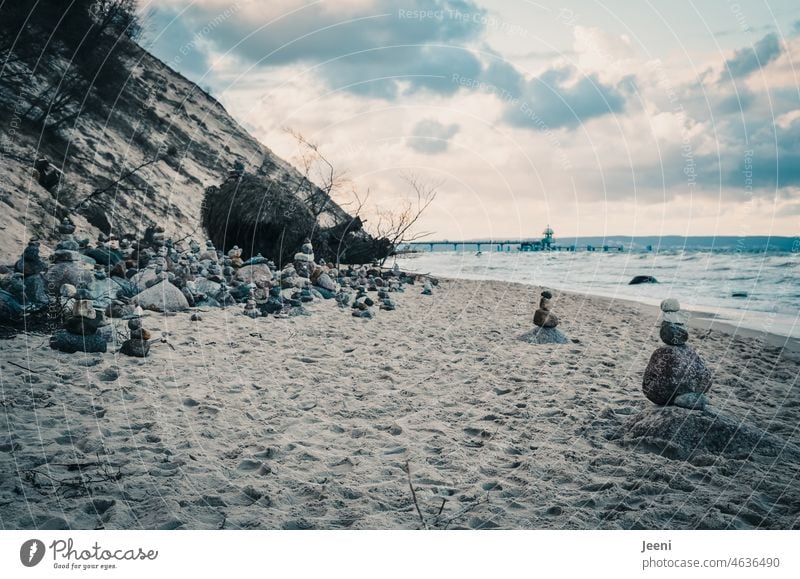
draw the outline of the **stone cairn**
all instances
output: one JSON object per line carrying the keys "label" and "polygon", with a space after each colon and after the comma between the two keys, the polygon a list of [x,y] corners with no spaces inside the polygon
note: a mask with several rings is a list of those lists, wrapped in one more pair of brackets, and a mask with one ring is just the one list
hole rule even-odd
{"label": "stone cairn", "polygon": [[522,336],[522,339],[530,343],[541,344],[566,344],[568,340],[565,335],[558,330],[559,319],[551,310],[551,302],[553,295],[551,291],[544,289],[541,293],[539,305],[538,309],[535,311],[533,321],[535,328],[531,331]]}
{"label": "stone cairn", "polygon": [[144,313],[140,307],[137,307],[134,313],[128,320],[128,327],[130,331],[129,339],[123,342],[120,352],[126,355],[145,358],[148,355],[150,348],[151,333],[142,327],[142,320]]}
{"label": "stone cairn", "polygon": [[662,317],[660,328],[660,338],[666,345],[659,348],[652,354],[644,373],[642,389],[646,397],[653,402],[660,405],[674,405],[691,409],[703,409],[708,403],[705,393],[710,389],[712,382],[711,372],[699,354],[688,343],[688,332],[686,326],[688,318],[680,309],[680,303],[675,299],[666,299],[661,303]]}
{"label": "stone cairn", "polygon": [[85,288],[81,288],[74,294],[72,309],[72,315],[65,321],[65,328],[56,332],[50,339],[50,347],[66,353],[74,353],[80,351],[89,353],[94,352],[107,352],[107,343],[105,337],[97,331],[103,323],[103,313],[95,309],[90,292]]}
{"label": "stone cairn", "polygon": [[253,319],[261,317],[262,313],[258,306],[255,298],[254,291],[251,290],[246,302],[243,312],[244,315]]}

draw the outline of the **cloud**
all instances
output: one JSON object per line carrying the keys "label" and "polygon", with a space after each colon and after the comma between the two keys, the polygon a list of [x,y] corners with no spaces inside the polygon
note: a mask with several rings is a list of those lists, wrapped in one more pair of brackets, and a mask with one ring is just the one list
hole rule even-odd
{"label": "cloud", "polygon": [[448,148],[450,139],[458,133],[460,129],[459,124],[445,124],[433,119],[424,119],[416,124],[412,131],[412,136],[406,141],[409,147],[418,152],[429,154],[437,154],[445,152]]}
{"label": "cloud", "polygon": [[[475,76],[480,72],[481,62],[467,48],[484,34],[486,10],[469,0],[352,0],[342,3],[308,3],[298,0],[283,0],[276,5],[254,0],[242,0],[237,11],[226,15],[223,6],[214,0],[195,2],[174,0],[165,7],[154,9],[153,20],[163,23],[180,11],[180,22],[171,24],[170,29],[184,27],[191,31],[214,29],[205,37],[216,52],[230,52],[255,66],[265,68],[299,64],[313,68],[313,72],[335,89],[388,99],[421,90],[450,94],[458,90],[448,79],[455,73]],[[184,31],[174,35],[168,31],[159,47],[159,55],[176,51],[175,45],[188,35]]]}
{"label": "cloud", "polygon": [[736,51],[733,57],[725,62],[725,69],[720,78],[721,81],[729,77],[734,78],[743,78],[749,75],[753,72],[763,67],[780,56],[782,49],[779,39],[776,33],[770,33],[758,41],[751,47],[743,48]]}
{"label": "cloud", "polygon": [[519,101],[509,103],[503,116],[504,120],[512,125],[542,131],[557,128],[574,128],[593,118],[623,111],[625,106],[625,96],[616,88],[602,83],[595,74],[582,75],[573,67],[563,67],[550,69],[523,84]]}

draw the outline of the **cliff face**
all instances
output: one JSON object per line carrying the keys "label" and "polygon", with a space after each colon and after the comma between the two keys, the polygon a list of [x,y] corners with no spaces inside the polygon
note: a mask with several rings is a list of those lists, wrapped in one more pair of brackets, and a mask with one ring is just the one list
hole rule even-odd
{"label": "cliff face", "polygon": [[[8,75],[0,76],[0,264],[18,258],[29,238],[50,239],[58,222],[68,213],[77,224],[80,236],[94,239],[100,231],[141,234],[149,225],[163,225],[168,236],[179,238],[192,235],[200,241],[205,237],[201,220],[205,188],[223,183],[229,170],[237,160],[245,170],[294,194],[302,175],[288,163],[278,157],[244,130],[213,97],[136,45],[127,57],[131,69],[122,89],[111,97],[85,99],[75,120],[51,130],[24,119],[32,103],[19,86],[7,81]],[[53,58],[26,72],[29,84],[52,82],[68,67],[65,59]],[[320,217],[320,225],[330,227],[350,220],[348,214],[331,201]],[[41,184],[43,173],[53,170],[36,169],[36,160],[43,157],[62,173],[60,181]]]}

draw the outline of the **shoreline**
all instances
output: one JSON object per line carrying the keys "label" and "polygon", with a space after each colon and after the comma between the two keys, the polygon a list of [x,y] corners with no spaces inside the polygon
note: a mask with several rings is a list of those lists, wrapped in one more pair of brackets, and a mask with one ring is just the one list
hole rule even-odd
{"label": "shoreline", "polygon": [[[790,336],[777,332],[763,330],[746,325],[737,325],[735,321],[727,318],[722,318],[717,314],[701,308],[694,309],[691,305],[685,308],[682,303],[682,310],[691,313],[688,326],[699,331],[718,331],[731,336],[738,336],[743,338],[760,340],[772,347],[780,348],[791,354],[800,354],[800,338]],[[530,288],[549,288],[558,292],[575,296],[621,303],[649,310],[655,319],[660,313],[659,305],[626,297],[617,297],[572,289],[565,289],[516,281],[509,281],[497,279],[485,279],[461,278],[409,271],[409,275],[426,276],[441,280],[447,280],[453,282],[464,282],[512,284]],[[770,316],[769,312],[763,312],[766,317]]]}

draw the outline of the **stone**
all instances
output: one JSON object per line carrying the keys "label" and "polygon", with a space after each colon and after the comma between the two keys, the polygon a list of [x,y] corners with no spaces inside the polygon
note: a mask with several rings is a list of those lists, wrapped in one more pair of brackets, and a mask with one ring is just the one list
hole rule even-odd
{"label": "stone", "polygon": [[692,410],[693,409],[703,410],[709,403],[705,394],[694,392],[689,392],[675,397],[673,404],[679,407]]}
{"label": "stone", "polygon": [[66,235],[70,235],[74,233],[76,228],[73,222],[68,218],[70,217],[65,217],[58,226],[58,230],[60,234]]}
{"label": "stone", "polygon": [[337,285],[330,276],[326,273],[321,273],[317,278],[315,284],[316,285],[328,291],[333,292],[339,291]]}
{"label": "stone", "polygon": [[152,337],[150,332],[143,328],[139,328],[131,331],[130,334],[130,338],[133,340],[145,341],[149,341]]}
{"label": "stone", "polygon": [[234,275],[235,279],[245,283],[256,283],[265,279],[268,280],[272,280],[272,273],[268,265],[264,262],[260,263],[245,265],[237,270]]}
{"label": "stone", "polygon": [[552,299],[553,295],[551,291],[547,290],[543,290],[541,293],[541,297],[547,299]]}
{"label": "stone", "polygon": [[24,289],[25,305],[29,307],[38,308],[48,305],[50,300],[46,289],[44,277],[40,274],[24,277]]}
{"label": "stone", "polygon": [[645,370],[642,385],[643,392],[648,399],[657,404],[662,405],[671,404],[676,397],[688,393],[705,393],[711,388],[712,376],[710,371],[698,353],[689,344],[680,346],[664,346],[659,348],[653,353]]}
{"label": "stone", "polygon": [[665,321],[661,323],[660,330],[660,338],[666,345],[679,346],[685,344],[688,340],[689,335],[686,326],[682,324]]}
{"label": "stone", "polygon": [[535,312],[533,321],[536,326],[547,328],[554,328],[558,325],[559,321],[556,315],[551,312],[541,309],[537,309]]}
{"label": "stone", "polygon": [[243,314],[253,319],[261,317],[261,311],[259,310],[255,300],[251,298],[246,302]]}
{"label": "stone", "polygon": [[678,300],[674,298],[669,298],[662,301],[660,305],[661,312],[676,312],[680,311],[680,304]]}
{"label": "stone", "polygon": [[635,276],[629,283],[629,285],[635,285],[649,283],[659,283],[655,277],[646,275],[641,275],[639,276]]}
{"label": "stone", "polygon": [[14,323],[21,320],[24,311],[21,304],[16,300],[12,294],[4,290],[0,290],[0,321]]}
{"label": "stone", "polygon": [[800,449],[784,438],[771,434],[741,419],[719,412],[712,412],[707,406],[703,411],[685,409],[672,406],[652,408],[634,416],[614,432],[609,433],[609,438],[621,441],[623,445],[651,451],[673,460],[690,460],[705,456],[752,460],[753,455],[776,457],[787,463],[796,463],[800,458]]}
{"label": "stone", "polygon": [[335,300],[339,307],[347,307],[349,304],[352,297],[352,293],[341,291],[336,294]]}
{"label": "stone", "polygon": [[189,305],[182,291],[165,279],[159,283],[145,290],[137,295],[135,299],[138,305],[145,309],[161,312],[175,312],[189,310]]}
{"label": "stone", "polygon": [[361,318],[370,319],[374,318],[374,311],[368,308],[361,310],[354,310],[352,314],[353,317]]}
{"label": "stone", "polygon": [[36,240],[31,240],[23,252],[22,258],[15,263],[15,270],[26,276],[32,276],[44,272],[47,267],[46,263],[39,257],[39,244]]}
{"label": "stone", "polygon": [[531,344],[567,344],[569,341],[565,335],[557,329],[553,327],[537,327],[520,337],[521,340]]}
{"label": "stone", "polygon": [[380,308],[382,310],[390,311],[394,311],[396,309],[397,305],[395,301],[391,299],[387,298],[382,301]]}
{"label": "stone", "polygon": [[432,295],[433,293],[432,286],[430,282],[426,281],[423,286],[422,296],[423,295]]}
{"label": "stone", "polygon": [[150,348],[150,343],[146,340],[132,338],[125,341],[121,346],[120,353],[130,356],[143,358],[148,356]]}
{"label": "stone", "polygon": [[97,312],[95,317],[90,318],[79,316],[73,316],[67,319],[65,323],[65,329],[69,332],[76,335],[86,336],[95,334],[100,327],[104,322],[103,315],[99,312]]}
{"label": "stone", "polygon": [[50,339],[50,347],[57,350],[67,353],[83,352],[92,353],[103,353],[107,351],[107,343],[105,339],[101,334],[97,333],[89,335],[79,335],[71,333],[66,330],[58,330]]}
{"label": "stone", "polygon": [[65,249],[61,248],[54,251],[52,258],[54,263],[58,263],[75,262],[77,263],[81,261],[81,256],[79,252],[75,250]]}

